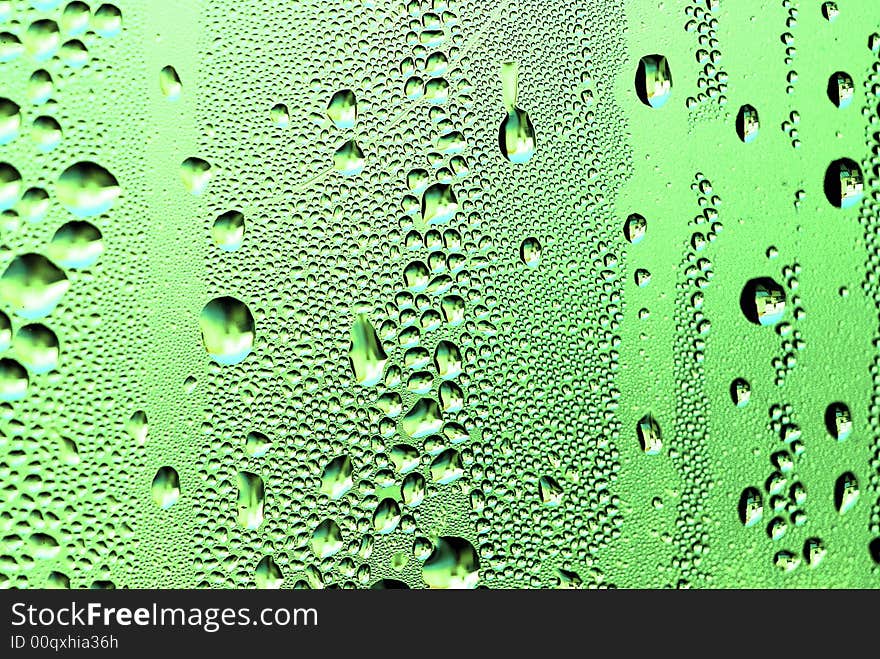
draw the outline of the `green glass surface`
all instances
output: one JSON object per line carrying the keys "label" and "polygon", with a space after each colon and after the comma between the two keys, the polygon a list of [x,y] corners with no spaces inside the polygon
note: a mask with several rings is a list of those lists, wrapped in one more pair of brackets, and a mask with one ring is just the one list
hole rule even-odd
{"label": "green glass surface", "polygon": [[880,15],[875,0],[329,0],[0,1],[0,587],[438,588],[875,588],[880,586]]}

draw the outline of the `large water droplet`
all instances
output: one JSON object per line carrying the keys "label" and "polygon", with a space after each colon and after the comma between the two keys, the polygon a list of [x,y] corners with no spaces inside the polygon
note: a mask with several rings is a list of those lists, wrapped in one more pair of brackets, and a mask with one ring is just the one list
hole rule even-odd
{"label": "large water droplet", "polygon": [[753,141],[757,138],[760,126],[758,111],[751,105],[746,104],[740,107],[736,120],[736,130],[741,140],[745,143],[749,143]]}
{"label": "large water droplet", "polygon": [[443,422],[442,413],[437,402],[429,398],[420,398],[412,407],[402,420],[402,428],[405,433],[411,437],[416,438],[424,437],[433,434],[440,430]]}
{"label": "large water droplet", "polygon": [[8,163],[0,163],[0,211],[11,209],[15,205],[19,198],[21,188],[22,180],[20,173],[15,167]]}
{"label": "large water droplet", "polygon": [[15,401],[20,400],[25,397],[29,384],[29,379],[26,369],[18,362],[9,358],[2,358],[0,361],[0,401]]}
{"label": "large water droplet", "polygon": [[56,184],[56,194],[61,204],[72,213],[80,217],[87,217],[101,214],[109,210],[120,194],[121,190],[115,177],[105,168],[93,162],[81,160],[63,171]]}
{"label": "large water droplet", "polygon": [[517,107],[518,91],[518,65],[514,62],[507,62],[502,65],[501,69],[502,91],[506,114],[499,128],[499,146],[502,153],[507,160],[517,164],[525,163],[533,157],[536,149],[536,133],[528,113]]}
{"label": "large water droplet", "polygon": [[266,556],[261,559],[256,568],[255,573],[255,582],[258,589],[280,589],[283,583],[283,576],[280,568],[271,556]]}
{"label": "large water droplet", "polygon": [[167,466],[163,466],[158,469],[153,479],[151,487],[151,494],[154,501],[160,508],[167,509],[174,505],[180,497],[180,484],[178,472],[173,467]]}
{"label": "large water droplet", "polygon": [[39,319],[51,313],[69,287],[70,283],[63,271],[51,261],[40,254],[29,253],[15,257],[0,278],[0,296],[10,306],[17,315],[30,320]]}
{"label": "large water droplet", "polygon": [[657,54],[641,57],[637,70],[636,79],[636,91],[639,98],[644,104],[654,108],[658,108],[664,105],[671,95],[672,79],[667,60],[665,56]]}
{"label": "large water droplet", "polygon": [[255,338],[255,325],[254,318],[246,304],[233,297],[226,296],[213,299],[202,310],[199,320],[203,343],[209,355],[217,362],[223,365],[233,365],[242,362],[250,353],[253,347]]}
{"label": "large water droplet", "polygon": [[15,353],[19,361],[33,374],[42,374],[52,371],[57,367],[60,350],[59,340],[52,330],[41,324],[28,324],[18,329],[14,341]]}
{"label": "large water droplet", "polygon": [[329,558],[339,552],[343,545],[343,541],[341,529],[335,521],[328,518],[319,523],[312,534],[310,545],[316,556],[321,559]]}
{"label": "large water droplet", "polygon": [[753,323],[764,326],[771,326],[779,323],[785,313],[786,295],[784,289],[770,277],[762,277],[748,281],[744,287],[740,299],[740,306],[747,319]]}
{"label": "large water droplet", "polygon": [[835,505],[839,513],[843,514],[853,508],[857,502],[860,494],[859,484],[856,476],[851,472],[845,472],[836,481],[834,492],[834,497]]}
{"label": "large water droplet", "polygon": [[424,223],[428,225],[434,225],[448,223],[454,216],[458,209],[458,202],[451,185],[443,183],[435,183],[428,187],[422,195],[421,213]]}
{"label": "large water droplet", "polygon": [[839,108],[846,108],[851,104],[854,93],[854,83],[852,78],[847,72],[839,71],[831,75],[828,82],[827,93],[830,100]]}
{"label": "large water droplet", "polygon": [[171,101],[177,100],[180,96],[182,91],[182,82],[175,68],[171,65],[167,65],[160,70],[159,77],[160,90],[165,97]]}
{"label": "large water droplet", "polygon": [[249,472],[243,471],[238,473],[237,521],[239,525],[247,529],[256,529],[262,524],[263,518],[265,494],[263,480],[259,475]]}
{"label": "large water droplet", "polygon": [[738,510],[740,520],[744,526],[749,527],[754,526],[760,522],[763,516],[763,503],[762,496],[759,490],[753,487],[748,487],[742,492],[739,503]]}
{"label": "large water droplet", "polygon": [[212,169],[210,163],[203,159],[196,157],[188,157],[180,164],[180,173],[182,181],[186,190],[194,195],[199,195],[203,193],[211,179],[212,173]]}
{"label": "large water droplet", "polygon": [[446,449],[438,454],[433,460],[430,466],[431,477],[434,482],[441,484],[448,484],[460,478],[464,475],[464,465],[460,453],[454,449]]}
{"label": "large water droplet", "polygon": [[346,454],[332,459],[324,468],[322,473],[320,491],[334,499],[339,499],[351,489],[353,485],[353,466],[351,460]]}
{"label": "large water droplet", "polygon": [[349,176],[356,175],[363,171],[365,160],[365,156],[363,151],[354,139],[351,139],[342,144],[336,151],[334,155],[334,169],[344,175]]}
{"label": "large water droplet", "polygon": [[392,533],[397,527],[400,521],[401,513],[398,503],[395,499],[388,497],[381,500],[374,511],[373,516],[373,527],[376,532],[380,534],[385,535]]}
{"label": "large water droplet", "polygon": [[357,119],[357,103],[355,95],[350,89],[343,89],[335,93],[331,98],[328,104],[327,111],[328,116],[338,129],[349,129],[355,126]]}
{"label": "large water droplet", "polygon": [[542,250],[541,245],[537,238],[530,237],[523,240],[520,246],[520,260],[526,265],[530,267],[535,268],[540,265]]}
{"label": "large water droplet", "polygon": [[660,426],[652,415],[648,414],[641,418],[637,425],[637,434],[642,450],[648,455],[654,455],[659,454],[662,448],[662,439]]}
{"label": "large water droplet", "polygon": [[743,378],[735,378],[731,384],[730,391],[731,398],[734,404],[740,408],[745,407],[749,402],[751,394],[751,386],[749,382]]}
{"label": "large water droplet", "polygon": [[479,579],[479,558],[472,544],[464,538],[450,536],[442,536],[436,540],[434,550],[422,566],[422,576],[425,582],[430,588],[445,589],[471,589],[476,587]]}
{"label": "large water droplet", "polygon": [[68,268],[77,269],[88,268],[95,264],[103,252],[103,239],[100,230],[89,222],[75,220],[62,225],[55,233],[47,250],[50,256],[61,265]]}
{"label": "large water droplet", "polygon": [[19,105],[6,98],[0,98],[0,144],[6,144],[13,140],[18,134],[22,119]]}
{"label": "large water droplet", "polygon": [[647,228],[647,221],[645,217],[637,213],[634,213],[629,215],[624,223],[623,232],[626,239],[632,244],[638,244],[644,239]]}
{"label": "large water droplet", "polygon": [[362,386],[373,386],[381,381],[385,364],[388,358],[383,348],[378,335],[365,314],[357,314],[350,333],[349,360],[357,383]]}
{"label": "large water droplet", "polygon": [[851,435],[853,428],[852,418],[850,410],[848,406],[841,402],[835,402],[828,406],[825,413],[825,424],[828,431],[832,436],[839,441],[844,441]]}
{"label": "large water droplet", "polygon": [[862,170],[856,162],[848,158],[843,158],[834,161],[827,167],[824,183],[824,188],[826,196],[831,204],[837,208],[846,209],[857,205],[864,195],[864,180]]}
{"label": "large water droplet", "polygon": [[113,4],[105,3],[98,7],[93,16],[91,24],[95,31],[100,35],[106,37],[112,37],[119,33],[122,29],[122,14],[119,8]]}
{"label": "large water droplet", "polygon": [[212,226],[212,237],[216,246],[226,251],[234,251],[240,248],[243,242],[245,227],[245,216],[239,211],[233,210],[224,213],[217,217]]}
{"label": "large water droplet", "polygon": [[461,374],[463,358],[459,349],[455,344],[449,341],[441,340],[437,346],[434,355],[434,363],[440,377],[446,379],[454,378]]}

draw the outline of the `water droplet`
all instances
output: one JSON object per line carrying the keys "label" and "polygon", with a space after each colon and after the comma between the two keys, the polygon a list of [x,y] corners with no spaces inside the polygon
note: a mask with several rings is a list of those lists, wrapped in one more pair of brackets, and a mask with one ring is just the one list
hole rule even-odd
{"label": "water droplet", "polygon": [[4,312],[0,311],[0,352],[4,351],[10,347],[12,340],[12,324],[10,318]]}
{"label": "water droplet", "polygon": [[422,566],[422,576],[425,582],[430,588],[445,589],[471,589],[476,587],[479,579],[479,558],[472,544],[463,538],[451,536],[441,536],[436,540],[434,550]]}
{"label": "water droplet", "polygon": [[156,505],[163,509],[167,509],[174,505],[178,500],[180,495],[180,484],[178,472],[173,468],[169,466],[163,466],[157,470],[152,482],[151,489],[151,494]]}
{"label": "water droplet", "polygon": [[347,493],[353,486],[353,466],[350,458],[346,454],[333,459],[324,467],[321,478],[321,484],[320,491],[334,499],[339,499]]}
{"label": "water droplet", "polygon": [[349,361],[357,383],[362,386],[374,386],[381,381],[385,364],[386,364],[388,357],[376,332],[365,314],[357,314],[350,333]]}
{"label": "water droplet", "polygon": [[749,382],[743,378],[735,378],[731,384],[730,389],[731,398],[736,407],[743,408],[749,403],[751,394],[751,386]]}
{"label": "water droplet", "polygon": [[51,535],[44,533],[34,533],[29,536],[28,541],[29,547],[35,558],[43,559],[50,559],[55,557],[60,551],[60,546],[57,540]]}
{"label": "water droplet", "polygon": [[6,98],[0,98],[0,144],[6,144],[12,141],[18,134],[22,119],[19,105]]}
{"label": "water droplet", "polygon": [[335,93],[331,98],[328,104],[327,111],[327,115],[338,129],[349,129],[355,126],[357,119],[357,103],[355,95],[350,89],[343,89]]}
{"label": "water droplet", "polygon": [[11,209],[15,205],[19,198],[22,181],[19,171],[13,166],[7,163],[0,163],[0,211]]}
{"label": "water droplet", "polygon": [[239,211],[233,210],[224,213],[217,217],[214,222],[212,228],[212,237],[215,245],[225,251],[235,251],[240,248],[243,242],[245,227],[245,216]]}
{"label": "water droplet", "polygon": [[462,370],[462,356],[458,347],[454,344],[448,341],[442,340],[437,345],[434,356],[434,363],[440,377],[446,379],[454,378],[461,374]]}
{"label": "water droplet", "polygon": [[224,365],[233,365],[242,362],[251,352],[255,338],[255,327],[254,318],[246,304],[233,297],[224,296],[216,298],[207,303],[200,314],[199,321],[203,343],[209,355],[218,363]]}
{"label": "water droplet", "polygon": [[24,46],[16,35],[10,32],[0,32],[0,62],[9,62],[14,60],[20,56],[24,50]]}
{"label": "water droplet", "polygon": [[52,371],[57,367],[60,350],[59,341],[55,333],[47,327],[41,324],[29,324],[21,327],[16,334],[14,343],[15,353],[19,361],[33,374],[42,374]]}
{"label": "water droplet", "polygon": [[671,94],[672,80],[667,59],[663,55],[653,54],[642,57],[639,62],[636,75],[636,91],[639,98],[644,104],[654,108],[660,108],[667,102]]}
{"label": "water droplet", "polygon": [[522,241],[519,252],[521,261],[526,265],[530,267],[535,268],[540,265],[542,248],[540,243],[536,238],[530,237]]}
{"label": "water droplet", "polygon": [[240,526],[247,529],[257,529],[263,522],[263,517],[265,493],[263,480],[259,475],[249,472],[243,471],[238,473],[237,521]]}
{"label": "water droplet", "polygon": [[852,419],[850,410],[847,405],[841,402],[835,402],[828,406],[825,413],[825,425],[830,435],[839,441],[844,441],[849,437],[853,429]]}
{"label": "water droplet", "polygon": [[146,413],[142,410],[136,410],[126,423],[126,430],[134,441],[139,445],[143,445],[147,438],[149,426]]}
{"label": "water droplet", "polygon": [[431,477],[434,482],[441,484],[447,484],[459,479],[464,475],[464,466],[459,452],[454,449],[446,449],[438,454],[432,461],[430,467]]}
{"label": "water droplet", "polygon": [[60,50],[61,60],[68,66],[75,69],[81,69],[88,63],[89,57],[88,49],[83,42],[77,39],[72,39],[63,43]]}
{"label": "water droplet", "polygon": [[343,545],[342,533],[340,528],[334,520],[328,518],[322,521],[315,529],[312,534],[310,545],[315,555],[321,559],[329,558],[339,552]]}
{"label": "water droplet", "polygon": [[837,18],[839,14],[839,9],[837,3],[832,1],[823,2],[821,9],[823,17],[830,22],[832,22]]}
{"label": "water droplet", "polygon": [[83,33],[87,29],[90,17],[90,10],[87,4],[79,0],[75,0],[66,5],[61,16],[61,28],[68,36],[75,36]]}
{"label": "water droplet", "polygon": [[745,316],[750,322],[763,326],[772,326],[780,322],[784,314],[786,301],[786,295],[784,290],[779,284],[769,277],[762,277],[748,281],[744,287],[740,299],[740,306]]}
{"label": "water droplet", "polygon": [[643,451],[648,455],[655,455],[660,453],[662,446],[661,430],[659,425],[652,415],[648,414],[641,418],[637,425],[637,435]]}
{"label": "water droplet", "polygon": [[428,187],[422,195],[421,212],[423,222],[428,225],[435,225],[447,223],[454,217],[458,209],[458,202],[451,185],[442,183],[435,183]]}
{"label": "water droplet", "polygon": [[365,156],[363,151],[354,139],[350,139],[341,145],[336,151],[334,155],[334,169],[344,175],[349,176],[357,175],[363,171],[365,163]]}
{"label": "water droplet", "polygon": [[827,555],[827,550],[823,541],[819,538],[814,537],[805,540],[803,551],[804,559],[810,568],[818,567]]}
{"label": "water droplet", "polygon": [[502,91],[506,114],[499,128],[499,148],[506,159],[513,163],[520,164],[527,162],[534,156],[536,149],[536,135],[534,127],[528,114],[517,106],[518,94],[518,65],[514,62],[505,62],[501,68]]}
{"label": "water droplet", "polygon": [[452,413],[460,411],[464,406],[464,394],[462,390],[456,383],[449,381],[445,381],[440,384],[438,393],[442,409],[444,413]]}
{"label": "water droplet", "polygon": [[0,401],[15,401],[20,400],[25,397],[29,384],[29,380],[26,369],[18,362],[9,358],[2,358],[0,361]]}
{"label": "water droplet", "polygon": [[170,65],[166,65],[160,70],[159,77],[159,81],[161,93],[170,101],[174,101],[178,99],[182,92],[182,83],[178,73],[174,67]]}
{"label": "water droplet", "polygon": [[401,514],[399,506],[396,500],[392,498],[384,498],[378,505],[373,514],[373,527],[376,532],[383,535],[392,533],[397,527],[401,518]]}
{"label": "water droplet", "polygon": [[28,81],[27,94],[28,100],[35,105],[40,105],[46,103],[51,97],[54,91],[54,83],[52,77],[49,72],[43,69],[38,69],[32,73]]}
{"label": "water droplet", "polygon": [[263,457],[267,453],[271,447],[271,440],[263,433],[256,431],[252,431],[247,434],[245,444],[245,451],[247,455],[253,458]]}
{"label": "water droplet", "polygon": [[10,306],[17,315],[30,320],[39,319],[51,313],[69,287],[70,283],[63,271],[51,261],[40,254],[28,253],[14,258],[0,278],[0,296]]}
{"label": "water droplet", "polygon": [[439,431],[443,422],[442,413],[436,401],[429,398],[420,398],[412,407],[408,413],[402,418],[402,429],[409,436],[415,438],[425,437]]}
{"label": "water droplet", "polygon": [[287,104],[279,103],[273,106],[270,110],[270,119],[273,125],[279,128],[288,128],[290,121],[290,116]]}
{"label": "water droplet", "polygon": [[751,527],[760,523],[763,517],[763,501],[761,493],[757,488],[752,487],[748,487],[741,493],[738,509],[740,521],[745,527]]}
{"label": "water droplet", "polygon": [[848,511],[857,503],[860,493],[858,480],[852,472],[846,472],[837,479],[835,486],[834,495],[835,506],[840,514],[844,514]]}
{"label": "water droplet", "polygon": [[283,583],[283,576],[279,567],[271,556],[264,556],[257,565],[255,572],[255,582],[258,589],[280,589]]}
{"label": "water droplet", "polygon": [[555,479],[550,476],[545,475],[540,478],[538,483],[539,489],[539,495],[543,504],[549,507],[553,507],[557,506],[561,503],[563,494],[563,489]]}
{"label": "water droplet", "polygon": [[87,161],[81,161],[65,169],[60,176],[56,185],[56,194],[61,204],[72,213],[80,217],[86,217],[98,215],[108,211],[120,194],[121,190],[115,177],[105,168],[93,162]]}
{"label": "water droplet", "polygon": [[740,107],[736,120],[736,130],[741,140],[745,143],[750,143],[757,138],[760,126],[758,111],[752,105],[746,104]]}
{"label": "water droplet", "polygon": [[63,573],[56,571],[52,571],[47,578],[46,589],[70,589],[70,579]]}
{"label": "water droplet", "polygon": [[103,241],[101,231],[92,224],[85,221],[75,220],[62,225],[55,233],[47,250],[50,256],[58,263],[67,268],[82,269],[88,268],[95,264],[103,252]]}
{"label": "water droplet", "polygon": [[774,556],[773,561],[775,566],[784,572],[790,572],[799,567],[801,560],[799,557],[792,552],[787,550],[779,550]]}
{"label": "water droplet", "polygon": [[122,29],[122,14],[119,8],[113,4],[105,3],[98,7],[92,18],[92,26],[97,33],[104,37],[112,37],[119,33]]}
{"label": "water droplet", "polygon": [[641,214],[633,213],[628,216],[625,222],[623,231],[626,239],[632,244],[637,244],[641,242],[645,236],[647,227],[647,221]]}
{"label": "water droplet", "polygon": [[406,505],[413,508],[419,506],[425,498],[427,484],[424,477],[419,472],[412,472],[405,477],[401,485],[401,498]]}
{"label": "water droplet", "polygon": [[412,471],[418,467],[420,455],[418,449],[413,446],[406,444],[398,444],[393,446],[389,456],[397,471],[402,474],[406,474]]}
{"label": "water droplet", "polygon": [[40,116],[33,120],[31,135],[40,150],[47,153],[55,149],[60,142],[62,137],[62,130],[58,121],[52,117],[46,116]]}
{"label": "water droplet", "polygon": [[194,195],[199,195],[203,193],[211,179],[212,175],[211,165],[205,160],[195,157],[188,157],[180,164],[180,173],[183,184],[187,191]]}
{"label": "water droplet", "polygon": [[25,50],[37,61],[43,61],[49,59],[57,53],[60,41],[59,26],[54,20],[43,19],[32,22],[25,32],[22,40]]}
{"label": "water droplet", "polygon": [[832,162],[826,170],[824,185],[825,194],[831,204],[837,208],[846,209],[856,206],[862,198],[864,190],[864,181],[862,171],[856,162],[846,157]]}
{"label": "water droplet", "polygon": [[830,76],[827,87],[827,93],[829,98],[835,106],[842,109],[847,107],[852,103],[854,92],[854,83],[852,77],[847,73],[839,70]]}

